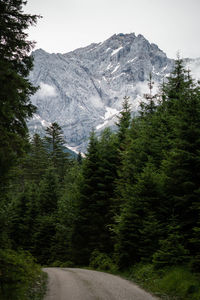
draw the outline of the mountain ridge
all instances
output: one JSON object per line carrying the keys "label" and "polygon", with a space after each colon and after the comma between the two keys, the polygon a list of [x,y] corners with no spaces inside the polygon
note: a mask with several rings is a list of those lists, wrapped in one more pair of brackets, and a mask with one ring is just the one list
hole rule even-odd
{"label": "mountain ridge", "polygon": [[113,126],[115,117],[121,109],[124,96],[130,96],[130,101],[133,113],[137,111],[140,99],[142,98],[143,93],[148,91],[147,80],[151,72],[156,87],[173,69],[174,60],[167,58],[166,54],[154,43],[150,44],[146,38],[140,34],[137,37],[134,33],[128,34],[119,33],[112,36],[105,41],[100,43],[93,43],[85,47],[79,48],[64,54],[56,53],[48,53],[42,49],[38,49],[33,52],[34,62],[34,67],[29,77],[30,81],[35,85],[41,88],[31,99],[34,105],[38,106],[38,111],[32,120],[30,120],[28,125],[31,132],[38,132],[42,133],[44,127],[53,122],[57,122],[62,127],[67,145],[79,151],[85,152],[89,135],[92,129],[99,131],[109,125]]}

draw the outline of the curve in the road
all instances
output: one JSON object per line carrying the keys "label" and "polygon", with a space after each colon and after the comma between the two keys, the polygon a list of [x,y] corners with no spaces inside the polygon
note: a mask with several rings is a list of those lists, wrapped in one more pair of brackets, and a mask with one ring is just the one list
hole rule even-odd
{"label": "curve in the road", "polygon": [[101,272],[82,269],[74,268],[45,268],[44,271],[48,273],[48,279],[49,277],[47,293],[44,300],[153,300],[157,299],[140,288],[136,285],[128,281],[117,276],[106,273]]}

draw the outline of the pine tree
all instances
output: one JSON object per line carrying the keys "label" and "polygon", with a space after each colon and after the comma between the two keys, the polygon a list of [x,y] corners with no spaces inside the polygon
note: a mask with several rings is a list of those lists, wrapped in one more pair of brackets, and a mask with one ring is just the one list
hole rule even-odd
{"label": "pine tree", "polygon": [[89,262],[90,255],[93,250],[97,247],[98,241],[97,242],[99,230],[98,230],[96,225],[99,216],[97,211],[96,202],[98,187],[98,183],[97,172],[99,159],[98,142],[96,135],[93,130],[90,136],[90,140],[83,166],[83,181],[82,186],[80,192],[80,198],[78,202],[78,218],[76,223],[74,227],[72,239],[72,246],[73,260],[76,264],[81,265],[87,265]]}
{"label": "pine tree", "polygon": [[30,145],[28,153],[19,161],[19,165],[18,168],[21,168],[22,175],[26,181],[27,180],[34,181],[35,183],[39,183],[42,179],[49,165],[50,161],[49,162],[48,152],[46,148],[45,149],[45,144],[38,134],[35,134],[32,139],[30,143]]}
{"label": "pine tree", "polygon": [[180,234],[179,227],[177,224],[177,219],[176,221],[173,215],[171,221],[169,218],[169,223],[167,226],[167,230],[168,234],[166,238],[160,240],[160,245],[159,250],[154,253],[153,258],[153,263],[156,268],[162,268],[168,266],[173,266],[182,265],[188,262],[189,256],[189,252],[188,250],[184,248],[183,242],[183,238]]}
{"label": "pine tree", "polygon": [[199,189],[200,171],[199,146],[200,148],[200,131],[199,127],[200,117],[200,94],[199,85],[194,82],[187,71],[184,70],[183,63],[179,58],[176,62],[176,67],[164,89],[166,100],[163,105],[170,116],[169,120],[170,136],[170,144],[171,148],[165,155],[162,164],[162,169],[165,175],[166,180],[165,183],[166,194],[168,199],[166,205],[171,208],[171,212],[177,216],[181,234],[185,237],[184,242],[185,247],[190,249],[189,242],[193,231],[193,227],[198,223],[198,210],[194,208],[197,207],[199,202],[197,190]]}
{"label": "pine tree", "polygon": [[55,240],[56,234],[56,228],[58,220],[57,221],[58,211],[58,202],[60,198],[60,186],[57,174],[56,175],[55,170],[53,167],[49,167],[46,171],[46,173],[43,179],[40,183],[39,190],[39,200],[40,198],[39,207],[39,212],[36,218],[35,223],[35,229],[33,237],[34,243],[32,252],[41,264],[46,264],[52,262],[52,253],[55,246],[56,238]]}
{"label": "pine tree", "polygon": [[36,108],[30,103],[30,97],[36,90],[27,78],[28,74],[32,67],[32,57],[28,55],[34,44],[31,42],[27,41],[27,33],[24,31],[31,25],[35,25],[38,16],[26,14],[22,11],[23,5],[27,3],[22,0],[2,0],[0,3],[0,88],[0,97],[1,101],[0,114],[0,134],[1,138],[0,159],[0,172],[1,182],[2,182],[10,167],[16,162],[16,158],[24,152],[28,141],[27,132],[28,132],[26,122],[27,118],[31,117]]}
{"label": "pine tree", "polygon": [[35,229],[35,222],[37,217],[39,213],[39,191],[37,186],[33,183],[27,182],[25,185],[24,190],[20,193],[13,199],[12,210],[12,221],[10,227],[11,227],[10,232],[10,237],[12,241],[14,249],[20,248],[31,251],[33,246],[33,237]]}
{"label": "pine tree", "polygon": [[81,166],[82,162],[82,157],[81,152],[79,152],[77,157],[77,161]]}
{"label": "pine tree", "polygon": [[101,135],[98,141],[94,131],[91,135],[87,154],[83,164],[83,180],[80,192],[80,198],[78,206],[79,208],[79,217],[75,225],[72,244],[72,248],[75,262],[79,264],[88,264],[91,254],[95,249],[105,253],[111,253],[113,248],[111,238],[111,233],[109,228],[112,221],[111,202],[111,198],[113,197],[114,187],[114,181],[116,177],[116,158],[117,152],[116,143],[116,139],[109,129],[106,129]]}
{"label": "pine tree", "polygon": [[122,105],[122,110],[119,115],[118,117],[118,121],[116,124],[118,128],[117,134],[119,142],[120,149],[124,147],[123,144],[125,141],[126,137],[126,133],[130,125],[131,117],[131,107],[129,101],[129,97],[125,96]]}
{"label": "pine tree", "polygon": [[[151,258],[158,245],[159,237],[161,234],[161,226],[159,222],[158,208],[160,204],[160,185],[159,174],[156,173],[154,166],[150,163],[148,163],[142,173],[136,175],[134,184],[130,184],[130,182],[124,184],[124,189],[122,194],[123,200],[120,213],[116,218],[116,222],[114,226],[114,230],[116,235],[115,252],[116,261],[120,268],[126,268],[130,265],[145,259],[146,260]],[[149,240],[151,237],[151,242],[149,245]]]}
{"label": "pine tree", "polygon": [[83,181],[82,171],[80,167],[79,163],[75,163],[69,170],[66,175],[62,186],[61,195],[58,202],[58,221],[56,235],[55,240],[56,240],[52,255],[55,261],[58,260],[62,262],[71,261],[73,256],[72,249],[72,243],[74,228],[79,218],[79,212],[78,207],[80,196],[80,192]]}
{"label": "pine tree", "polygon": [[157,94],[151,94],[153,93],[153,89],[154,81],[152,79],[152,73],[150,73],[149,76],[148,85],[149,89],[149,93],[145,94],[144,93],[144,97],[146,101],[147,102],[142,101],[140,104],[140,109],[141,107],[140,114],[140,115],[144,117],[145,116],[150,115],[148,114],[152,115],[156,109],[156,105],[155,101],[157,100],[158,96]]}
{"label": "pine tree", "polygon": [[68,165],[68,154],[64,152],[64,146],[65,140],[64,142],[63,132],[60,126],[56,123],[52,123],[51,126],[50,126],[46,128],[46,132],[47,136],[45,138],[47,148],[50,153],[50,155],[52,162],[53,166],[56,168],[58,173],[61,180],[63,180],[65,175],[66,169]]}

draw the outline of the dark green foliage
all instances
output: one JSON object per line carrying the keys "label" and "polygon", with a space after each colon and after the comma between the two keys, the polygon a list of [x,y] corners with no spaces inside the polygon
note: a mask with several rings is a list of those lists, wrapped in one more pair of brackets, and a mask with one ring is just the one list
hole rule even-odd
{"label": "dark green foliage", "polygon": [[[151,260],[153,254],[155,266],[159,264],[168,265],[185,264],[189,259],[189,253],[195,257],[194,261],[199,262],[198,240],[199,218],[199,150],[200,96],[199,85],[192,80],[189,73],[184,70],[182,61],[178,58],[174,71],[162,88],[161,99],[156,107],[153,102],[153,98],[158,99],[158,95],[152,97],[152,80],[149,81],[150,92],[146,97],[149,102],[142,103],[142,110],[140,116],[134,120],[127,134],[126,151],[122,152],[122,162],[119,174],[116,200],[121,199],[121,206],[113,228],[116,234],[115,255],[120,267],[125,269],[129,264],[142,260]],[[172,226],[178,230],[172,232],[168,232],[169,219],[176,215],[176,222]]]}
{"label": "dark green foliage", "polygon": [[58,202],[58,218],[57,229],[55,238],[56,242],[53,254],[55,258],[54,259],[55,261],[58,260],[63,263],[72,260],[73,255],[72,254],[72,243],[74,228],[79,217],[79,206],[80,192],[83,182],[82,173],[79,164],[75,163],[73,167],[70,168],[65,176],[62,188],[61,196]]}
{"label": "dark green foliage", "polygon": [[171,225],[170,223],[167,227],[168,234],[166,238],[167,239],[160,240],[160,245],[159,250],[154,253],[153,257],[153,261],[155,268],[162,268],[168,266],[175,266],[185,264],[187,263],[189,256],[189,251],[185,249],[182,243],[183,243],[183,239],[180,234],[179,232],[179,228],[176,224],[176,220],[172,220]]}
{"label": "dark green foliage", "polygon": [[35,228],[35,221],[37,216],[39,212],[39,191],[37,186],[33,183],[27,183],[25,186],[23,191],[19,193],[16,198],[13,199],[12,208],[12,221],[10,227],[10,237],[12,241],[13,245],[15,249],[18,247],[22,248],[25,250],[31,250],[33,246],[34,241],[33,240],[33,235]]}
{"label": "dark green foliage", "polygon": [[43,180],[40,182],[39,193],[39,200],[40,198],[39,207],[39,213],[35,220],[35,229],[33,235],[34,244],[32,252],[41,264],[46,264],[52,261],[51,255],[52,253],[52,247],[54,247],[54,241],[56,233],[57,216],[58,202],[60,195],[60,188],[57,174],[55,174],[55,168],[48,168]]}
{"label": "dark green foliage", "polygon": [[77,162],[80,164],[82,164],[82,156],[80,152],[79,151],[77,158]]}
{"label": "dark green foliage", "polygon": [[141,102],[140,105],[141,110],[140,113],[142,117],[146,116],[151,115],[156,111],[156,107],[155,100],[157,100],[158,96],[157,94],[153,95],[152,92],[154,83],[152,79],[152,74],[150,73],[148,82],[149,90],[149,94],[145,94],[144,97],[146,101],[145,102]]}
{"label": "dark green foliage", "polygon": [[60,179],[63,180],[63,179],[65,175],[66,168],[68,164],[68,153],[63,151],[63,145],[65,142],[63,137],[63,133],[61,127],[56,123],[52,123],[50,127],[46,128],[46,132],[47,136],[45,137],[46,145],[47,148],[50,154],[50,158],[54,167],[56,169]]}
{"label": "dark green foliage", "polygon": [[[16,299],[17,300],[34,300],[36,295],[36,291],[43,294],[42,289],[44,288],[41,285],[43,280],[43,276],[41,272],[40,268],[35,262],[32,256],[28,252],[24,252],[20,251],[19,253],[9,249],[4,250],[0,250],[0,298],[6,300]],[[40,297],[36,299],[41,299]]]}
{"label": "dark green foliage", "polygon": [[115,146],[115,138],[108,128],[102,134],[99,141],[93,132],[91,135],[90,142],[87,155],[83,165],[83,181],[80,193],[80,198],[78,207],[79,209],[79,217],[75,225],[74,230],[72,245],[74,260],[76,263],[84,265],[89,263],[89,259],[92,252],[96,249],[102,252],[108,253],[112,251],[111,233],[109,227],[112,219],[111,208],[111,197],[113,196],[114,188],[114,181],[116,177],[116,163],[115,159],[117,154],[117,150]]}
{"label": "dark green foliage", "polygon": [[189,300],[196,300],[200,298],[200,289],[199,278],[198,274],[193,274],[188,268],[183,266],[179,266],[167,267],[162,269],[156,270],[152,264],[147,264],[139,263],[129,269],[125,276],[127,279],[132,280],[137,283],[145,289],[151,292],[160,299],[164,299]]}
{"label": "dark green foliage", "polygon": [[[89,263],[89,258],[92,251],[97,247],[98,243],[98,238],[99,228],[98,224],[99,220],[98,203],[98,179],[97,175],[99,155],[97,139],[93,131],[90,138],[90,143],[88,149],[88,153],[83,166],[83,183],[81,189],[81,193],[78,205],[79,213],[79,217],[75,225],[72,240],[73,260],[78,264],[84,265]],[[100,220],[102,217],[100,215]]]}
{"label": "dark green foliage", "polygon": [[40,185],[40,210],[44,215],[46,214],[50,214],[56,212],[58,205],[58,201],[60,193],[59,189],[60,189],[58,177],[53,167],[51,167],[46,170],[46,173],[43,180],[41,180]]}
{"label": "dark green foliage", "polygon": [[45,172],[49,165],[49,160],[47,150],[46,150],[44,141],[42,140],[38,134],[35,134],[32,139],[31,142],[29,154],[26,158],[26,160],[24,163],[24,169],[28,171],[27,172],[26,177],[30,180],[35,181],[33,182],[39,183],[44,176]]}
{"label": "dark green foliage", "polygon": [[113,261],[107,254],[99,252],[98,250],[94,250],[92,254],[91,255],[90,260],[90,264],[89,266],[97,270],[103,271],[107,271],[113,273],[115,273],[117,271],[117,267],[114,263]]}
{"label": "dark green foliage", "polygon": [[[33,192],[26,187],[24,191],[24,175],[22,169],[17,167],[10,172],[12,167],[18,165],[20,156],[25,156],[29,146],[29,140],[26,120],[32,116],[36,109],[31,103],[30,96],[34,94],[37,89],[29,82],[28,78],[29,72],[33,65],[33,61],[30,52],[35,44],[27,40],[28,34],[24,32],[31,25],[36,24],[37,16],[23,13],[23,7],[27,2],[22,0],[0,0],[0,104],[0,206],[0,225],[1,229],[0,238],[0,298],[5,300],[10,299],[22,300],[35,299],[35,283],[40,281],[41,272],[40,267],[35,264],[33,258],[28,254],[11,250],[9,248],[15,245],[19,247],[29,248],[30,245],[28,241],[31,231],[31,224],[34,217],[34,209],[32,205],[33,196]],[[18,180],[18,174],[20,174],[20,178]]]}
{"label": "dark green foliage", "polygon": [[9,169],[15,162],[17,157],[26,149],[27,143],[27,132],[26,119],[32,116],[32,115],[36,108],[30,103],[30,97],[36,90],[28,80],[27,77],[32,66],[32,59],[29,55],[30,50],[33,48],[33,43],[26,40],[27,34],[23,31],[31,25],[35,24],[37,20],[37,16],[28,15],[23,13],[22,7],[26,2],[21,0],[8,1],[2,0],[0,3],[0,98],[1,102],[0,111],[0,134],[1,138],[0,159],[0,172],[1,182],[2,182]]}
{"label": "dark green foliage", "polygon": [[130,125],[131,117],[131,107],[129,103],[129,97],[125,96],[122,105],[123,108],[118,117],[118,121],[116,124],[118,128],[118,130],[117,134],[119,146],[119,150],[123,149],[124,145],[123,144],[125,143],[126,137],[127,132]]}

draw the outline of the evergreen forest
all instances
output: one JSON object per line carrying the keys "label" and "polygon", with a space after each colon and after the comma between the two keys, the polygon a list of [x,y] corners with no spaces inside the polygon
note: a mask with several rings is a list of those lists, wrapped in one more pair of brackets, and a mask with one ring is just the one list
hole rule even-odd
{"label": "evergreen forest", "polygon": [[28,81],[27,76],[33,65],[32,57],[27,54],[33,45],[27,41],[24,31],[28,26],[36,23],[38,16],[32,16],[21,13],[21,7],[24,1],[16,0],[0,1],[1,14],[0,27],[0,95],[1,99],[0,118],[0,299],[36,299],[31,293],[36,280],[42,277],[39,266],[86,267],[113,272],[132,272],[139,275],[139,270],[144,269],[143,278],[147,272],[155,272],[161,276],[165,270],[187,272],[194,281],[186,286],[184,297],[168,299],[200,299],[200,287],[198,279],[200,271],[200,94],[200,84],[191,77],[190,71],[185,69],[182,59],[177,58],[173,71],[160,87],[157,94],[153,94],[153,82],[151,74],[148,81],[149,93],[145,95],[137,115],[132,118],[129,97],[124,97],[123,105],[116,124],[117,129],[114,133],[107,127],[98,137],[95,131],[91,132],[88,148],[84,158],[80,153],[75,159],[63,151],[64,140],[61,127],[56,122],[47,128],[43,137],[36,134],[30,137],[27,128],[26,121],[32,116],[36,109],[30,102],[30,97],[37,89]]}

